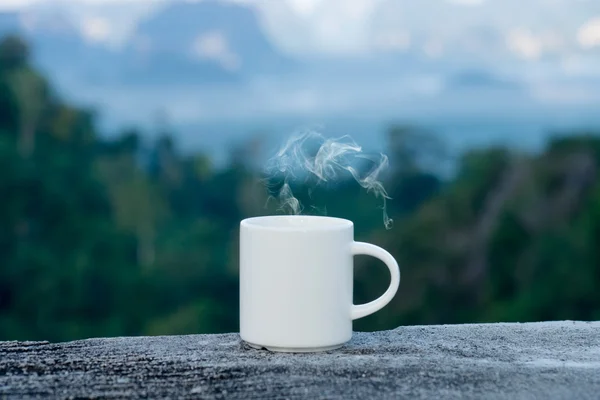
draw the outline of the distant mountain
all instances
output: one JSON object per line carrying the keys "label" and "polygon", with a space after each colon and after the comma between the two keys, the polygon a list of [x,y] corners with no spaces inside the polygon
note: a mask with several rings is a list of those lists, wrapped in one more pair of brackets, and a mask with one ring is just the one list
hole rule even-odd
{"label": "distant mountain", "polygon": [[241,78],[236,74],[211,61],[198,61],[178,53],[167,54],[161,53],[139,54],[132,53],[127,58],[119,59],[120,63],[117,82],[110,82],[126,86],[160,87],[166,85],[186,85],[236,83]]}
{"label": "distant mountain", "polygon": [[60,9],[38,11],[31,9],[18,13],[0,13],[0,35],[15,33],[21,35],[33,46],[35,60],[48,74],[83,84],[102,85],[148,86],[234,83],[256,74],[280,74],[290,69],[295,64],[279,53],[270,43],[260,27],[255,11],[248,6],[212,1],[198,3],[169,3],[141,22],[124,48],[115,50],[86,39],[76,25],[65,16]]}
{"label": "distant mountain", "polygon": [[21,29],[21,23],[19,14],[14,12],[0,12],[0,37],[5,35],[17,32]]}
{"label": "distant mountain", "polygon": [[[436,0],[382,0],[373,12],[372,21],[360,36],[352,31],[358,16],[340,8],[343,0],[321,2],[326,18],[319,20],[317,14],[304,17],[306,23],[290,24],[287,29],[316,41],[333,22],[340,23],[340,50],[330,43],[327,51],[299,52],[295,58],[288,56],[273,43],[277,29],[261,7],[278,7],[279,0],[245,3],[219,0],[154,2],[142,5],[140,1],[94,2],[55,1],[37,3],[17,13],[0,13],[0,33],[19,32],[34,46],[34,58],[64,95],[98,108],[113,121],[140,121],[158,110],[163,110],[176,123],[194,124],[199,120],[290,116],[312,120],[329,115],[394,115],[415,116],[457,113],[474,115],[525,112],[555,104],[575,107],[598,104],[598,58],[592,53],[559,61],[550,50],[540,60],[526,56],[548,41],[543,31],[525,32],[510,30],[512,11],[491,17],[483,6],[475,7]],[[360,53],[342,51],[345,43],[359,38]],[[260,15],[270,20],[271,32],[262,29]],[[486,1],[493,9],[501,6]],[[285,14],[278,23],[286,22]]]}
{"label": "distant mountain", "polygon": [[228,71],[245,75],[285,72],[293,65],[292,61],[280,54],[269,41],[259,24],[255,9],[248,6],[214,1],[193,2],[195,3],[181,2],[171,3],[148,19],[140,23],[132,40],[132,48],[137,51],[166,56],[176,54],[201,62],[213,62]]}
{"label": "distant mountain", "polygon": [[64,76],[68,76],[72,79],[88,82],[104,81],[114,74],[116,55],[105,47],[85,41],[76,26],[60,12],[45,12],[35,13],[27,11],[22,13],[0,13],[0,36],[15,34],[26,40],[32,49],[34,61],[46,73],[54,78]]}
{"label": "distant mountain", "polygon": [[446,80],[446,88],[449,90],[465,90],[488,89],[511,91],[523,91],[524,87],[522,83],[506,78],[498,76],[488,71],[473,69],[468,69],[449,76]]}

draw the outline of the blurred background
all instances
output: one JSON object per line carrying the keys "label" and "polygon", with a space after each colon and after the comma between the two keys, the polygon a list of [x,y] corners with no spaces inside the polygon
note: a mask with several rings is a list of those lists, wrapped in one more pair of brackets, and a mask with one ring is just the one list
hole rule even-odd
{"label": "blurred background", "polygon": [[[386,231],[381,220],[381,203],[353,181],[343,181],[321,192],[317,209],[355,221],[357,240],[373,242],[390,250],[402,265],[403,279],[397,298],[382,311],[355,323],[355,330],[389,329],[408,324],[600,319],[600,3],[596,0],[257,0],[253,1],[99,0],[0,0],[0,340],[65,340],[101,336],[234,332],[238,330],[238,224],[245,217],[278,213],[262,181],[265,162],[296,129],[310,127],[329,137],[349,135],[367,150],[388,154],[391,166],[384,176],[394,228]],[[388,271],[371,258],[356,258],[355,303],[378,297],[388,284]]]}

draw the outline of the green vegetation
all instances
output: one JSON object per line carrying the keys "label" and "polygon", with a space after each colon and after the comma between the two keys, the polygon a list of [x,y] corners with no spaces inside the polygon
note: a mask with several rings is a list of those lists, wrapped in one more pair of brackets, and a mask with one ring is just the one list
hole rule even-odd
{"label": "green vegetation", "polygon": [[[267,192],[253,172],[255,144],[249,143],[233,151],[231,165],[215,170],[206,154],[181,155],[167,131],[146,151],[138,132],[128,130],[112,141],[98,136],[92,113],[61,102],[45,79],[28,64],[28,48],[18,38],[5,38],[0,44],[0,340],[65,340],[97,336],[178,334],[238,331],[237,237],[239,221],[245,217],[275,213],[274,205],[266,209]],[[396,226],[388,232],[383,227],[379,202],[354,184],[346,183],[320,194],[329,214],[355,220],[358,238],[389,248],[402,264],[403,277],[400,293],[388,308],[355,324],[358,330],[388,329],[403,324],[428,324],[494,321],[528,321],[562,319],[600,320],[600,138],[587,132],[557,136],[540,155],[522,154],[499,148],[474,151],[461,157],[455,178],[438,178],[426,165],[443,157],[443,146],[433,137],[412,128],[394,127],[389,132],[390,171],[385,183],[392,198],[388,207]],[[357,304],[377,297],[387,284],[386,270],[373,260],[359,256],[357,260],[355,298]]]}

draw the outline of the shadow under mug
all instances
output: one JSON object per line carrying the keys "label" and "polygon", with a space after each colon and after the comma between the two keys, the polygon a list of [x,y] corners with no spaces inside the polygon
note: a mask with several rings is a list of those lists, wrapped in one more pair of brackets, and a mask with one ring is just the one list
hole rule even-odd
{"label": "shadow under mug", "polygon": [[[352,338],[352,321],[369,315],[381,309],[394,298],[400,283],[400,269],[394,258],[386,251],[374,245],[354,241],[354,226],[351,221],[337,218],[312,216],[269,216],[246,219],[241,222],[240,237],[240,336],[243,341],[255,348],[265,348],[272,351],[297,352],[325,351],[340,347]],[[380,298],[364,305],[353,305],[353,259],[354,255],[370,255],[383,261],[389,269],[391,276],[390,286]]]}

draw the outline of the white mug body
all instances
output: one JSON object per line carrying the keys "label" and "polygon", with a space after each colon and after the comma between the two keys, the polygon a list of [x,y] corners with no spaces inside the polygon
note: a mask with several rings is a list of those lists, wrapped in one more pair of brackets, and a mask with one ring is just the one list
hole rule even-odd
{"label": "white mug body", "polygon": [[[242,221],[240,231],[240,335],[242,340],[254,347],[278,351],[306,352],[327,350],[339,347],[352,338],[352,320],[375,311],[360,310],[352,304],[353,290],[353,255],[364,252],[357,252],[353,238],[354,228],[352,221],[337,218],[305,216],[271,216],[252,218]],[[376,305],[376,310],[389,302],[395,293],[399,282],[399,269],[398,281],[391,297],[382,305]]]}

